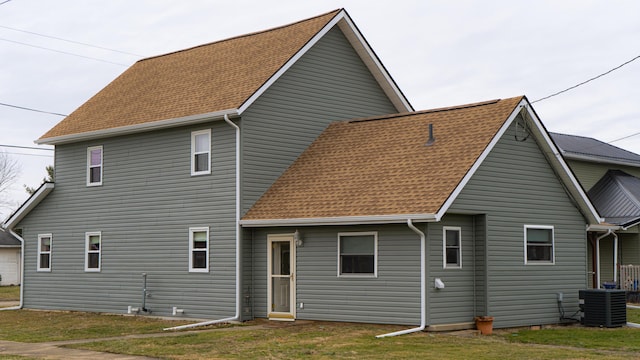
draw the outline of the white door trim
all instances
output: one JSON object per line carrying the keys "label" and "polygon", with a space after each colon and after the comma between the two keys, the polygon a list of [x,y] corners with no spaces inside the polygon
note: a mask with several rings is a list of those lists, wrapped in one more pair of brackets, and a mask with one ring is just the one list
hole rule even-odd
{"label": "white door trim", "polygon": [[[294,239],[294,233],[288,234],[269,234],[267,238],[267,315],[270,320],[293,321],[296,317],[296,247]],[[290,263],[289,276],[290,280],[289,287],[289,312],[278,312],[274,310],[273,287],[273,250],[273,244],[279,242],[288,242],[290,251]]]}

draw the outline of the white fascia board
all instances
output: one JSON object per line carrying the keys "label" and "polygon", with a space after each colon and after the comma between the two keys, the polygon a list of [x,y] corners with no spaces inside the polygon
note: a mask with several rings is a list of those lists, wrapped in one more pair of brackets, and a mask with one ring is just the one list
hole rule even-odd
{"label": "white fascia board", "polygon": [[46,182],[31,196],[2,224],[2,227],[10,230],[28,214],[32,210],[54,189],[54,183]]}
{"label": "white fascia board", "polygon": [[589,221],[599,224],[605,223],[605,219],[601,217],[591,202],[580,184],[553,141],[544,126],[527,100],[523,99],[514,113],[518,114],[523,107],[529,118],[533,123],[534,127],[534,135],[543,148],[543,153],[546,154],[551,165],[564,183],[566,188],[577,202],[584,215],[587,216]]}
{"label": "white fascia board", "polygon": [[356,225],[377,224],[406,223],[409,218],[414,222],[436,222],[440,219],[434,214],[398,214],[396,215],[358,216],[331,217],[313,218],[274,219],[246,220],[241,220],[240,225],[244,227],[274,227],[297,226],[317,226],[340,225]]}
{"label": "white fascia board", "polygon": [[618,225],[608,224],[605,223],[601,224],[591,224],[587,225],[587,231],[590,232],[605,232],[609,230],[615,231],[620,229],[622,228]]}
{"label": "white fascia board", "polygon": [[132,125],[80,133],[48,138],[40,139],[33,141],[37,144],[57,145],[67,143],[94,139],[103,137],[124,135],[141,132],[195,124],[215,120],[223,120],[225,115],[232,117],[238,116],[238,109],[228,109],[219,111],[176,118],[162,120]]}
{"label": "white fascia board", "polygon": [[239,107],[238,113],[241,114],[245,111],[287,71],[337,24],[343,32],[348,40],[379,83],[400,113],[414,110],[380,62],[351,20],[345,10],[342,10],[328,23],[290,59],[254,93]]}

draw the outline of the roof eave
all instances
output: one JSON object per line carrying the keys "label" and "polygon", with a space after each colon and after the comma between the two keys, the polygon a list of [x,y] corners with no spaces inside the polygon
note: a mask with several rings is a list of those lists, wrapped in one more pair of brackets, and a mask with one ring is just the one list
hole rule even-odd
{"label": "roof eave", "polygon": [[378,224],[407,223],[408,218],[414,222],[436,222],[441,219],[435,214],[395,214],[393,215],[350,216],[332,217],[298,218],[282,219],[267,219],[241,220],[240,225],[244,227],[277,227],[300,226],[318,226],[341,225],[355,225]]}
{"label": "roof eave", "polygon": [[238,116],[238,109],[227,109],[225,110],[193,115],[138,124],[98,130],[46,138],[41,138],[35,141],[36,144],[57,145],[74,142],[83,141],[112,136],[118,136],[125,135],[147,131],[190,125],[216,120],[224,119],[224,115],[234,117]]}
{"label": "roof eave", "polygon": [[49,194],[55,187],[54,183],[50,182],[45,182],[37,189],[35,193],[28,198],[1,226],[6,229],[11,230]]}
{"label": "roof eave", "polygon": [[578,154],[571,152],[565,151],[561,151],[564,157],[570,160],[574,160],[591,162],[618,165],[634,167],[640,167],[640,163],[633,162],[620,159],[619,160],[590,155],[582,154]]}

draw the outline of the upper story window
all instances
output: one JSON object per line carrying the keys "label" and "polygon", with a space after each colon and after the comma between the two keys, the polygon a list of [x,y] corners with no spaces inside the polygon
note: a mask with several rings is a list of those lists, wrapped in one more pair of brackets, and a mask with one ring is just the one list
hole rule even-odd
{"label": "upper story window", "polygon": [[210,128],[205,130],[197,131],[192,132],[191,139],[191,175],[196,175],[211,174],[211,132]]}
{"label": "upper story window", "polygon": [[443,260],[444,268],[462,268],[462,257],[461,234],[461,227],[443,227]]}
{"label": "upper story window", "polygon": [[189,272],[209,272],[209,227],[194,227],[189,229],[189,239],[190,243],[189,248],[190,253],[189,264]]}
{"label": "upper story window", "polygon": [[102,185],[103,165],[103,146],[95,146],[87,148],[87,186],[97,186]]}
{"label": "upper story window", "polygon": [[338,255],[339,259],[338,272],[338,276],[358,276],[363,275],[377,277],[377,232],[367,232],[365,233],[342,233],[338,234]]}
{"label": "upper story window", "polygon": [[553,264],[555,261],[554,246],[554,226],[525,225],[525,264],[534,264],[538,263],[543,264]]}
{"label": "upper story window", "polygon": [[85,235],[85,271],[95,271],[97,272],[101,270],[101,232],[87,232]]}
{"label": "upper story window", "polygon": [[52,234],[38,234],[38,250],[37,267],[37,271],[51,271],[51,256]]}

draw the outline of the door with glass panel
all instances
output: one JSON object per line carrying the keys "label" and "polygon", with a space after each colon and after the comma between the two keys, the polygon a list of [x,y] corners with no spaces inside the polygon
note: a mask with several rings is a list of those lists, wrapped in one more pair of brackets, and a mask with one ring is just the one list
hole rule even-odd
{"label": "door with glass panel", "polygon": [[269,319],[278,320],[295,320],[295,250],[293,234],[287,234],[285,235],[269,235],[268,240],[268,315]]}

